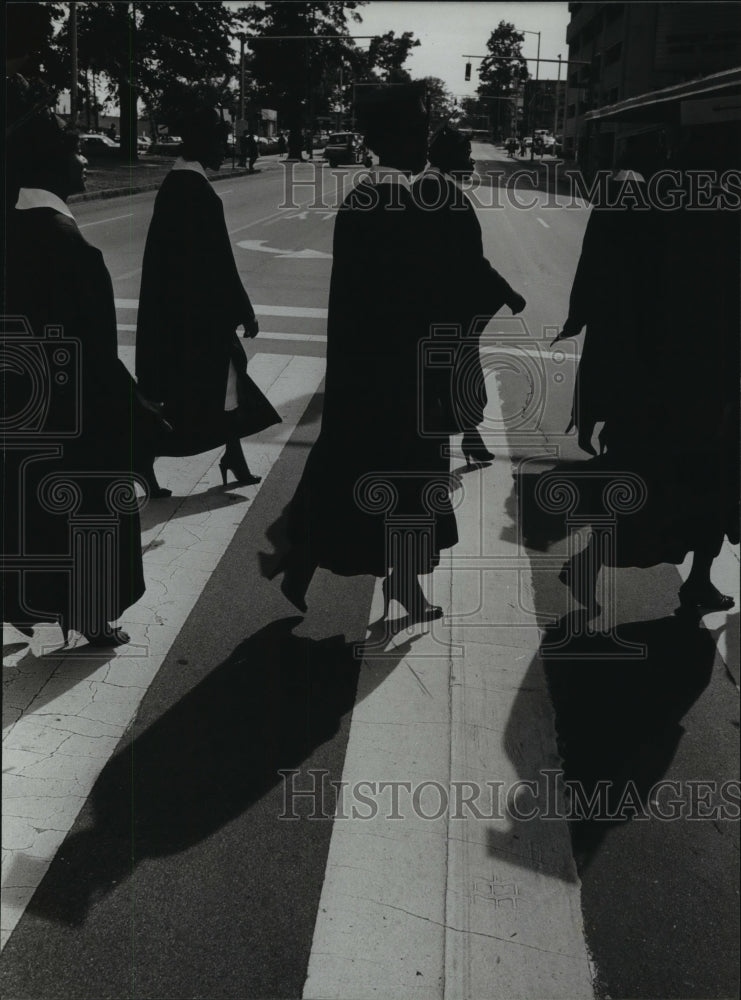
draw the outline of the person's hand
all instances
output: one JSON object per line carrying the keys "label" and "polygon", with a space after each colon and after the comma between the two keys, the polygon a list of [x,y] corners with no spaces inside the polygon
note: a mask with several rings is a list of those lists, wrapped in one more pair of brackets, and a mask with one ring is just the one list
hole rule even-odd
{"label": "person's hand", "polygon": [[162,433],[173,433],[173,426],[164,418],[164,404],[160,403],[154,403],[140,394],[139,399],[141,408],[154,432]]}
{"label": "person's hand", "polygon": [[523,296],[515,292],[509,303],[509,305],[513,315],[520,313],[526,306],[526,301]]}
{"label": "person's hand", "polygon": [[244,321],[243,325],[244,327],[244,332],[243,337],[252,339],[252,338],[256,337],[259,331],[259,325],[255,316],[252,316]]}
{"label": "person's hand", "polygon": [[549,346],[552,346],[562,340],[577,336],[581,331],[581,327],[577,325],[574,321],[567,319],[560,333],[550,342]]}

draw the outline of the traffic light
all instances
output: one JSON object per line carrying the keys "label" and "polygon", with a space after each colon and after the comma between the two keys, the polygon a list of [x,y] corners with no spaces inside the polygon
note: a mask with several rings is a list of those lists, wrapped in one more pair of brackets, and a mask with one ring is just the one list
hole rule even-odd
{"label": "traffic light", "polygon": [[465,80],[470,82],[471,78],[471,63],[467,61],[465,68]]}

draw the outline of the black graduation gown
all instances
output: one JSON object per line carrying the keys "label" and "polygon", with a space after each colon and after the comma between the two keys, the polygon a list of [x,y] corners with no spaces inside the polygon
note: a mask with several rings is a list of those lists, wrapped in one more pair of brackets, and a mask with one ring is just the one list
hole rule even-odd
{"label": "black graduation gown", "polygon": [[[449,373],[449,388],[441,387],[442,394],[451,399],[445,415],[449,432],[453,433],[474,428],[483,421],[487,398],[485,379],[480,356],[480,336],[487,323],[515,295],[510,285],[492,266],[484,254],[481,226],[471,202],[450,176],[432,168],[420,176],[413,186],[415,200],[421,209],[427,247],[438,277],[432,284],[429,314],[430,323],[442,325],[451,324],[458,328],[458,343],[453,346],[455,361]],[[445,381],[447,375],[440,371],[436,376]]]}
{"label": "black graduation gown", "polygon": [[7,230],[5,324],[4,545],[5,619],[22,625],[65,617],[71,627],[88,632],[116,619],[144,593],[139,519],[132,478],[132,427],[140,418],[136,385],[117,356],[117,327],[112,283],[100,251],[86,242],[73,219],[51,208],[10,211]]}
{"label": "black graduation gown", "polygon": [[448,436],[425,433],[430,426],[439,425],[439,399],[429,399],[421,390],[422,342],[428,338],[428,303],[432,279],[420,216],[409,191],[399,184],[363,181],[350,193],[336,215],[329,303],[326,380],[322,427],[289,510],[288,533],[291,544],[307,545],[312,562],[341,575],[368,574],[384,576],[392,560],[387,543],[392,522],[415,550],[408,555],[417,573],[428,573],[438,564],[440,550],[457,542],[457,528],[449,494],[449,461],[444,452]]}
{"label": "black graduation gown", "polygon": [[[145,397],[164,404],[166,417],[175,430],[157,450],[159,455],[193,455],[222,445],[231,432],[244,437],[281,421],[279,416],[248,375],[246,358],[235,328],[255,314],[238,272],[226,226],[222,201],[206,178],[193,170],[173,170],[165,178],[156,198],[144,254],[136,339],[136,376]],[[239,408],[227,421],[224,408],[230,360],[236,369]]]}
{"label": "black graduation gown", "polygon": [[730,211],[658,210],[594,209],[588,224],[570,302],[570,321],[575,328],[588,324],[575,388],[574,411],[580,421],[605,421],[601,436],[606,453],[589,463],[590,468],[609,477],[625,472],[641,477],[646,498],[640,509],[617,517],[614,562],[619,565],[651,566],[662,562],[679,563],[698,547],[717,555],[724,537],[738,541],[739,213]]}

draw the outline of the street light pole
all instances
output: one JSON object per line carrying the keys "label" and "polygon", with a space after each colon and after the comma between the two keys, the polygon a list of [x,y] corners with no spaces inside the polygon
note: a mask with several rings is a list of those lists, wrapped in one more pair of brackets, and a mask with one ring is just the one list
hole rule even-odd
{"label": "street light pole", "polygon": [[245,34],[240,32],[240,117],[240,121],[244,122],[245,108]]}
{"label": "street light pole", "polygon": [[71,65],[70,108],[70,119],[72,127],[76,126],[78,109],[78,64],[77,41],[77,20],[76,3],[70,1],[70,43]]}
{"label": "street light pole", "polygon": [[559,53],[558,58],[558,70],[557,83],[554,101],[554,129],[553,127],[554,139],[558,132],[558,102],[560,86],[561,60],[561,56]]}
{"label": "street light pole", "polygon": [[[536,61],[536,75],[535,79],[536,85],[536,96],[538,91],[537,84],[539,81],[540,48],[541,42],[541,32],[529,31],[525,29],[520,29],[523,34],[536,34],[538,38]],[[532,140],[530,160],[534,161],[535,137],[535,131],[536,119],[534,109],[535,102],[530,102],[529,107],[534,108],[531,112],[533,118],[532,131]]]}

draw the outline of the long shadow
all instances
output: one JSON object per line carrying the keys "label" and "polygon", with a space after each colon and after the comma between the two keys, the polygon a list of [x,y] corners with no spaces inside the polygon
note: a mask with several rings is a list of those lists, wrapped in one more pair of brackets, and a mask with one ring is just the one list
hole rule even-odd
{"label": "long shadow", "polygon": [[[73,833],[66,839],[27,912],[68,926],[84,924],[92,905],[126,879],[148,859],[188,850],[223,828],[283,782],[279,771],[297,768],[337,733],[343,716],[353,708],[359,669],[353,645],[339,635],[317,641],[292,634],[301,617],[292,617],[273,622],[240,643],[230,656],[144,732],[131,739],[105,766]],[[290,800],[285,811],[302,817],[317,811],[325,820],[332,816],[334,800]],[[374,668],[374,683],[380,683],[409,650],[404,646],[391,651],[380,667]],[[283,826],[300,849],[298,831],[313,826],[286,821]]]}
{"label": "long shadow", "polygon": [[[716,650],[714,636],[691,618],[677,616],[621,624],[617,629],[621,641],[645,645],[645,660],[606,659],[606,639],[574,628],[574,615],[564,618],[546,636],[539,650],[556,716],[557,739],[566,781],[578,787],[566,804],[577,866],[582,873],[612,827],[628,822],[643,814],[653,815],[652,788],[666,775],[683,735],[682,720],[710,682]],[[586,804],[595,796],[595,815]],[[659,808],[666,813],[666,802],[659,802]],[[549,658],[556,648],[558,659]]]}

